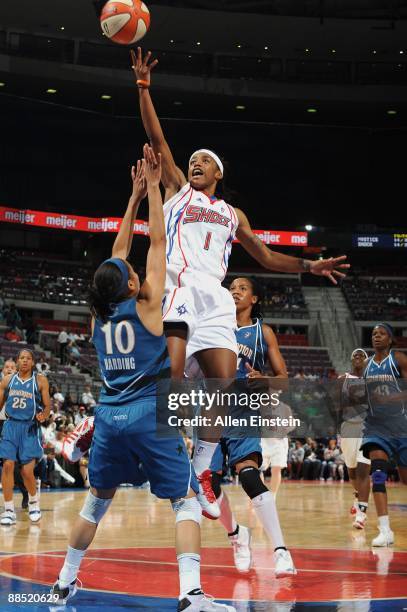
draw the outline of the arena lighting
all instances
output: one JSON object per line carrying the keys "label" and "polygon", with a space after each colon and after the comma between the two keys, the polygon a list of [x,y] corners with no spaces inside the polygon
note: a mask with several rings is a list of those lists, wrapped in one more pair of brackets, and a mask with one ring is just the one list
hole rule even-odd
{"label": "arena lighting", "polygon": [[264,49],[267,50],[270,48],[267,46],[265,46]]}
{"label": "arena lighting", "polygon": [[331,51],[334,55],[336,53],[336,49],[332,49]]}
{"label": "arena lighting", "polygon": [[305,48],[305,52],[307,53],[311,51],[310,50],[309,48]]}
{"label": "arena lighting", "polygon": [[312,231],[313,229],[313,225],[308,224],[306,225],[305,226],[305,230],[308,231]]}
{"label": "arena lighting", "polygon": [[234,108],[236,108],[236,110],[244,110],[247,108],[243,105],[238,105]]}
{"label": "arena lighting", "polygon": [[105,100],[109,100],[113,97],[111,95],[103,94],[102,96],[101,94],[101,99]]}
{"label": "arena lighting", "polygon": [[174,40],[172,39],[171,38],[170,43],[174,43]]}
{"label": "arena lighting", "polygon": [[378,52],[375,50],[373,50],[372,53],[375,54]]}
{"label": "arena lighting", "polygon": [[182,102],[180,101],[175,101],[172,103],[176,106],[181,106],[182,104]]}
{"label": "arena lighting", "polygon": [[387,114],[390,115],[396,115],[397,113],[397,111],[393,109],[389,109],[391,110],[387,110]]}
{"label": "arena lighting", "polygon": [[5,85],[5,83],[4,82],[0,82],[0,87],[4,87]]}
{"label": "arena lighting", "polygon": [[238,48],[240,49],[242,45],[240,44],[238,44],[237,47]]}
{"label": "arena lighting", "polygon": [[200,46],[201,44],[202,43],[198,41],[196,44],[198,45],[196,46]]}
{"label": "arena lighting", "polygon": [[315,108],[307,108],[307,112],[310,113],[317,113],[317,109]]}
{"label": "arena lighting", "polygon": [[63,26],[61,26],[60,29],[62,31],[66,28]]}
{"label": "arena lighting", "polygon": [[400,50],[400,54],[404,54],[404,51],[402,50]]}
{"label": "arena lighting", "polygon": [[57,90],[55,89],[50,88],[46,90],[46,93],[53,94],[57,93]]}

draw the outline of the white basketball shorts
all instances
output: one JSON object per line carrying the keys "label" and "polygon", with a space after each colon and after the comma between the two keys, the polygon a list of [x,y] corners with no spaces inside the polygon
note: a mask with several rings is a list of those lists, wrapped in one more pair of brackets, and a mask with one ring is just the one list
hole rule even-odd
{"label": "white basketball shorts", "polygon": [[[233,298],[227,289],[223,288],[217,280],[197,272],[183,275],[183,285],[180,287],[173,285],[166,286],[163,304],[163,323],[176,322],[183,322],[188,326],[187,347],[186,357],[187,361],[197,352],[205,349],[216,348],[226,348],[238,354],[237,344],[235,335],[236,323],[236,308]],[[173,275],[167,273],[167,282]]]}
{"label": "white basketball shorts", "polygon": [[360,449],[362,443],[363,433],[363,422],[355,422],[347,421],[342,424],[341,429],[341,439],[340,443],[346,466],[352,469],[357,467],[357,463],[371,464],[369,459],[365,457]]}
{"label": "white basketball shorts", "polygon": [[263,460],[261,468],[262,471],[266,471],[270,467],[279,467],[283,468],[287,467],[288,447],[288,438],[262,438],[261,441]]}

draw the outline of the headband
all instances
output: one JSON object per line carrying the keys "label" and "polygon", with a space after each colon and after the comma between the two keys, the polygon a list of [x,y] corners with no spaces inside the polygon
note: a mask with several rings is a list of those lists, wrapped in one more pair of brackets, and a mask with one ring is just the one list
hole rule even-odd
{"label": "headband", "polygon": [[369,358],[365,350],[361,348],[358,348],[354,350],[351,355],[351,358],[352,360],[356,353],[360,352],[364,354],[365,359]]}
{"label": "headband", "polygon": [[120,270],[122,277],[120,286],[116,293],[113,297],[115,299],[122,296],[127,288],[128,288],[129,274],[128,268],[124,260],[117,258],[111,258],[104,261],[101,265],[108,264],[112,264],[116,266]]}
{"label": "headband", "polygon": [[201,153],[205,154],[209,156],[214,160],[222,174],[222,178],[223,177],[224,171],[224,167],[222,162],[218,155],[212,151],[208,149],[200,149],[196,151],[191,155],[189,162],[190,163],[194,155]]}
{"label": "headband", "polygon": [[393,338],[394,336],[394,331],[392,327],[389,324],[382,322],[375,324],[374,328],[379,327],[380,327],[384,328],[390,337]]}

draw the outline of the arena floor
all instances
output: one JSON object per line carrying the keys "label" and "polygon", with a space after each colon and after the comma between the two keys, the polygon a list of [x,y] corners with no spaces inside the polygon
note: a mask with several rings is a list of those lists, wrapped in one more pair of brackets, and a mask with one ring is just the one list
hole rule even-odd
{"label": "arena floor", "polygon": [[[272,551],[244,493],[237,485],[226,487],[239,521],[253,528],[254,552],[254,568],[247,574],[240,574],[234,569],[232,553],[221,525],[204,519],[203,523],[202,584],[205,591],[220,600],[233,603],[238,612],[283,612],[303,610],[334,611],[407,611],[407,488],[397,484],[389,486],[390,518],[396,541],[395,547],[372,550],[369,544],[376,533],[376,521],[373,507],[369,509],[369,521],[365,534],[352,529],[349,511],[351,504],[351,490],[349,484],[309,483],[288,482],[282,484],[278,497],[278,507],[284,532],[298,571],[298,576],[276,580],[274,576]],[[173,545],[173,514],[168,503],[155,498],[146,490],[122,488],[118,493],[81,567],[79,576],[84,586],[66,607],[56,607],[51,603],[36,603],[42,594],[44,599],[62,564],[69,533],[86,494],[83,490],[56,490],[42,494],[42,521],[40,526],[30,524],[26,512],[19,511],[17,526],[0,529],[0,611],[12,610],[88,612],[104,608],[109,611],[140,610],[175,611],[178,591],[177,565]],[[25,604],[18,600],[18,594],[25,598],[34,602]],[[16,507],[20,504],[21,495],[16,495]]]}

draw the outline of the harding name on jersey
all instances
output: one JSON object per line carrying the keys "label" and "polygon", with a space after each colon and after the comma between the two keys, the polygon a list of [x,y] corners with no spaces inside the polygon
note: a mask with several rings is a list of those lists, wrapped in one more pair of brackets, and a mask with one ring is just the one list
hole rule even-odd
{"label": "harding name on jersey", "polygon": [[135,370],[136,366],[134,357],[118,357],[116,358],[104,358],[104,365],[105,369],[110,371],[115,370]]}

